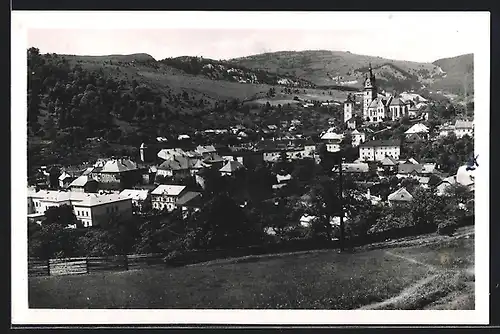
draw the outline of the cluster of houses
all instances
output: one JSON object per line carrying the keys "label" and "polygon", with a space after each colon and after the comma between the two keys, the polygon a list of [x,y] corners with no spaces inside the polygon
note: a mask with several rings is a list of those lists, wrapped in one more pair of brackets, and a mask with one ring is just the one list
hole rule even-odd
{"label": "cluster of houses", "polygon": [[[93,164],[85,166],[42,169],[50,189],[28,188],[28,219],[37,222],[43,220],[46,210],[54,206],[71,205],[76,217],[86,227],[104,225],[112,219],[130,219],[132,215],[153,211],[168,211],[181,210],[185,218],[190,212],[199,210],[207,199],[202,195],[205,184],[202,171],[209,168],[218,170],[222,176],[231,176],[240,170],[268,163],[275,163],[281,159],[294,160],[309,158],[319,162],[319,157],[316,153],[316,144],[313,140],[295,136],[260,140],[256,142],[226,147],[181,145],[183,147],[168,147],[165,138],[158,137],[155,144],[141,144],[139,163],[127,158],[100,159]],[[447,187],[457,183],[464,185],[473,191],[474,183],[473,173],[462,168],[454,175],[445,178],[437,172],[435,163],[420,163],[412,159],[401,160],[401,142],[397,140],[373,140],[373,133],[368,133],[369,129],[356,129],[355,115],[361,115],[370,123],[378,123],[388,118],[394,120],[411,115],[416,109],[424,107],[426,100],[415,94],[406,93],[398,97],[379,94],[375,78],[370,67],[362,97],[362,108],[358,108],[355,96],[349,95],[344,105],[344,123],[347,130],[343,133],[336,133],[334,128],[329,129],[319,136],[329,152],[340,151],[342,142],[348,133],[352,139],[352,147],[358,147],[360,157],[352,163],[342,163],[341,168],[344,173],[362,175],[373,172],[381,179],[395,176],[399,179],[412,177],[424,188],[432,187],[441,196]],[[445,125],[438,131],[441,136],[454,132],[458,138],[467,135],[473,136],[473,123],[465,121],[456,121],[455,125]],[[416,123],[404,133],[407,142],[429,139],[429,130],[424,124]],[[403,187],[388,196],[388,205],[410,202],[413,198],[410,192]],[[221,134],[229,132],[245,138],[245,127],[237,126],[226,130],[205,130],[206,134]],[[291,179],[291,175],[276,175],[275,190],[285,186]],[[182,179],[187,177],[194,179],[197,185],[167,184],[172,179]],[[290,130],[301,121],[294,120],[278,125]],[[380,203],[382,199],[367,192],[366,197],[374,204]],[[279,129],[277,125],[270,125],[262,131],[272,133]],[[178,140],[191,139],[187,134]]]}

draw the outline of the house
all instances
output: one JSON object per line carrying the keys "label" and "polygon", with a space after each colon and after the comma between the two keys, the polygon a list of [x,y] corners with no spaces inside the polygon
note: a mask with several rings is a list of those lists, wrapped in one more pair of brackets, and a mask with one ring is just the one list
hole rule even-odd
{"label": "house", "polygon": [[455,130],[454,126],[447,124],[443,124],[439,129],[439,136],[442,137],[446,137],[450,134],[455,132]]}
{"label": "house", "polygon": [[291,174],[283,175],[278,174],[277,173],[276,178],[277,183],[272,186],[273,189],[278,189],[283,187],[287,185],[292,178]]}
{"label": "house", "polygon": [[106,161],[102,167],[96,167],[90,174],[91,177],[99,182],[101,187],[105,184],[105,188],[120,189],[133,186],[141,181],[142,177],[141,172],[136,163],[128,159],[111,159]]}
{"label": "house", "polygon": [[366,142],[359,145],[359,152],[360,160],[369,161],[381,161],[387,156],[395,159],[399,159],[400,153],[400,141],[396,140],[374,140],[372,141]]}
{"label": "house", "polygon": [[429,134],[429,130],[427,126],[423,125],[425,124],[417,123],[419,124],[415,124],[411,127],[405,132],[405,136],[407,140],[414,141],[420,139],[428,139]]}
{"label": "house", "polygon": [[422,174],[423,166],[420,164],[407,163],[403,163],[398,165],[398,177],[405,177],[412,176],[416,177],[421,174]]}
{"label": "house", "polygon": [[366,137],[365,138],[365,133],[360,132],[356,129],[351,132],[352,140],[352,146],[355,147],[359,146],[359,145],[365,141]]}
{"label": "house", "polygon": [[[360,162],[361,163],[342,163],[342,172],[349,173],[368,173],[370,169],[368,164]],[[337,172],[338,172],[338,166],[335,166],[332,171]]]}
{"label": "house", "polygon": [[336,152],[340,150],[340,145],[344,137],[344,135],[342,134],[338,134],[334,132],[327,132],[321,136],[321,140],[326,143],[326,147],[328,152]]}
{"label": "house", "polygon": [[392,172],[397,170],[396,169],[399,163],[397,160],[389,156],[385,156],[380,162],[384,171],[388,172]]}
{"label": "house", "polygon": [[58,177],[59,183],[59,187],[64,189],[68,187],[75,178],[69,174],[65,172],[64,172]]}
{"label": "house", "polygon": [[448,188],[451,185],[456,184],[456,175],[452,175],[442,180],[436,187],[436,194],[440,196],[444,195],[447,187]]}
{"label": "house", "polygon": [[175,204],[177,208],[181,208],[182,216],[185,220],[191,213],[197,212],[201,209],[204,203],[203,200],[202,193],[198,192],[187,191],[181,196],[177,200]]}
{"label": "house", "polygon": [[466,135],[470,136],[468,137],[473,137],[474,130],[474,126],[473,122],[467,121],[457,120],[455,123],[454,128],[454,132],[457,138],[460,138]]}
{"label": "house", "polygon": [[70,183],[69,188],[71,191],[78,192],[82,192],[93,193],[97,192],[98,188],[98,182],[90,177],[89,175],[82,175]]}
{"label": "house", "polygon": [[207,146],[197,146],[197,149],[196,147],[195,152],[199,154],[204,159],[210,158],[214,158],[217,154],[217,152],[214,146],[213,145],[209,145]]}
{"label": "house", "polygon": [[176,208],[176,203],[179,198],[186,190],[186,186],[176,185],[160,185],[151,192],[151,201],[153,209],[159,210],[163,210],[172,211]]}
{"label": "house", "polygon": [[113,217],[121,221],[127,220],[132,218],[132,204],[131,199],[115,194],[92,194],[80,192],[54,191],[42,190],[36,192],[28,191],[28,207],[32,214],[44,214],[48,208],[57,206],[66,205],[71,205],[76,218],[83,223],[84,227],[104,225]]}
{"label": "house", "polygon": [[346,128],[348,129],[352,129],[352,130],[356,129],[356,121],[354,117],[350,118],[350,119],[346,121]]}
{"label": "house", "polygon": [[195,175],[199,173],[202,170],[210,167],[210,165],[205,163],[201,160],[199,160],[191,167],[190,171],[191,175]]}
{"label": "house", "polygon": [[148,190],[146,189],[124,189],[121,193],[120,191],[120,196],[127,198],[131,198],[133,207],[139,211],[144,211],[150,208],[151,206],[151,196]]}
{"label": "house", "polygon": [[191,174],[191,169],[195,166],[196,162],[187,158],[183,156],[175,156],[170,159],[163,162],[157,169],[156,176],[168,177],[181,176],[187,176]]}
{"label": "house", "polygon": [[222,176],[229,176],[233,175],[236,171],[241,169],[245,167],[239,162],[237,161],[229,161],[218,171],[220,171]]}
{"label": "house", "polygon": [[390,206],[402,205],[407,204],[413,200],[413,196],[403,187],[388,196],[388,201]]}
{"label": "house", "polygon": [[408,110],[408,115],[411,119],[416,118],[419,110],[416,106],[412,106],[414,107],[409,107]]}

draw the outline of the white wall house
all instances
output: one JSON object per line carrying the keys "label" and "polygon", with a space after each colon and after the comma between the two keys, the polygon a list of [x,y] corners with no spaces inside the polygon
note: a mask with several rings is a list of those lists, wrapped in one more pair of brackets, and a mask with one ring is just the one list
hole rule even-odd
{"label": "white wall house", "polygon": [[343,134],[339,134],[332,132],[326,132],[321,138],[321,139],[325,144],[328,152],[336,152],[340,150],[340,144],[344,136]]}
{"label": "white wall house", "polygon": [[87,227],[106,224],[112,216],[110,215],[114,215],[120,220],[125,220],[132,217],[132,202],[130,198],[126,198],[116,194],[94,194],[79,192],[51,191],[45,190],[36,191],[28,189],[28,216],[35,214],[44,214],[48,208],[64,205],[68,205],[72,206],[76,217],[79,220]]}
{"label": "white wall house", "polygon": [[454,131],[457,138],[460,138],[466,135],[473,137],[473,130],[474,130],[473,126],[473,122],[457,120],[454,127]]}
{"label": "white wall house", "polygon": [[151,200],[153,209],[159,210],[163,210],[165,209],[169,211],[173,211],[176,207],[176,202],[181,195],[185,192],[186,188],[185,186],[177,185],[160,185],[151,192]]}
{"label": "white wall house", "polygon": [[395,140],[376,140],[363,143],[359,146],[359,159],[363,161],[381,161],[387,156],[398,160],[400,156],[400,142]]}

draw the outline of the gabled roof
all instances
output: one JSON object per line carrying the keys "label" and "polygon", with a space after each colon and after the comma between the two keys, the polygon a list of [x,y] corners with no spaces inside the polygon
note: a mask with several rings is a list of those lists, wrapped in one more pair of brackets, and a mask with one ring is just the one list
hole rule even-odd
{"label": "gabled roof", "polygon": [[244,167],[242,164],[237,161],[229,161],[218,171],[223,172],[231,173],[233,172]]}
{"label": "gabled roof", "polygon": [[401,174],[409,174],[415,171],[415,172],[420,173],[422,172],[422,165],[418,164],[409,163],[405,163],[403,164],[399,164],[398,167],[398,173]]}
{"label": "gabled roof", "polygon": [[199,192],[195,192],[189,191],[184,194],[176,201],[176,205],[188,207],[201,207],[202,203],[202,194]]}
{"label": "gabled roof", "polygon": [[200,154],[211,153],[215,153],[216,151],[215,147],[213,145],[203,146],[200,145],[199,147],[198,145],[195,151]]}
{"label": "gabled roof", "polygon": [[414,164],[416,165],[419,164],[418,161],[417,162],[414,158],[410,158],[408,159],[407,159],[405,163]]}
{"label": "gabled roof", "polygon": [[388,196],[388,200],[391,201],[411,201],[413,198],[413,196],[403,187]]}
{"label": "gabled roof", "polygon": [[187,186],[175,185],[159,185],[158,187],[154,189],[151,193],[153,195],[161,195],[174,196],[178,196],[186,187]]}
{"label": "gabled roof", "polygon": [[[342,166],[342,171],[346,172],[347,173],[365,173],[369,171],[369,165],[366,163],[343,163]],[[338,167],[334,167],[332,171],[338,171]]]}
{"label": "gabled roof", "polygon": [[83,187],[89,182],[98,182],[94,180],[87,175],[82,175],[73,181],[69,186],[72,187]]}
{"label": "gabled roof", "polygon": [[429,131],[428,127],[423,124],[419,123],[418,123],[409,128],[405,133],[406,134],[426,133],[430,132]]}
{"label": "gabled roof", "polygon": [[118,173],[130,171],[135,170],[137,170],[137,164],[128,159],[113,159],[108,161],[104,164],[104,165],[101,171],[103,173]]}
{"label": "gabled roof", "polygon": [[120,194],[120,196],[125,197],[131,198],[133,200],[139,200],[143,201],[147,199],[149,192],[147,189],[124,189]]}
{"label": "gabled roof", "polygon": [[386,156],[383,160],[382,158],[381,164],[384,166],[394,166],[398,165],[399,162],[395,159],[389,156]]}
{"label": "gabled roof", "polygon": [[343,134],[339,134],[332,132],[327,132],[320,138],[323,140],[342,140],[344,136]]}
{"label": "gabled roof", "polygon": [[176,156],[171,159],[170,159],[163,162],[158,168],[160,170],[184,170],[189,169],[191,164],[189,160],[185,157],[181,156]]}

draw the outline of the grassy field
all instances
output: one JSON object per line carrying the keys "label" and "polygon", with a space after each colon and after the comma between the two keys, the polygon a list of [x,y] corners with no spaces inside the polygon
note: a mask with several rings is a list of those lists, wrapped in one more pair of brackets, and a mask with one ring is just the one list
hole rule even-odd
{"label": "grassy field", "polygon": [[339,254],[334,251],[324,251],[259,258],[250,258],[243,261],[223,261],[181,268],[102,273],[78,276],[29,278],[29,303],[31,308],[213,308],[260,309],[354,309],[358,308],[385,309],[453,308],[474,309],[473,262],[473,238],[453,240],[425,246],[371,250],[367,252]]}

